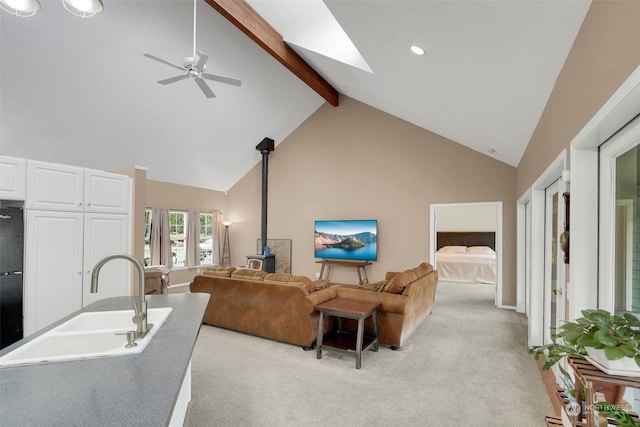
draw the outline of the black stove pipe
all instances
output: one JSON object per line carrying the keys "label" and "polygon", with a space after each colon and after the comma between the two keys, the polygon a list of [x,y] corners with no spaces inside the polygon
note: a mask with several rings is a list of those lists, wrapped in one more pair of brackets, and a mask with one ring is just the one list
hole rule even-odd
{"label": "black stove pipe", "polygon": [[264,138],[255,148],[262,153],[262,200],[261,223],[261,247],[263,251],[267,245],[267,206],[268,184],[268,159],[270,152],[274,151],[274,140],[269,138]]}

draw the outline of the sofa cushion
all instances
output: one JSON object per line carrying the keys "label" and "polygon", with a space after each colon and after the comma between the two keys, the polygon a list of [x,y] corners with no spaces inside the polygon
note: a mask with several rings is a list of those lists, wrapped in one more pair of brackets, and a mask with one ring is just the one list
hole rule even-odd
{"label": "sofa cushion", "polygon": [[201,274],[214,276],[225,277],[231,277],[231,274],[235,271],[235,267],[221,267],[217,266],[219,267],[214,267],[206,268],[202,269]]}
{"label": "sofa cushion", "polygon": [[276,273],[269,273],[264,277],[264,281],[268,283],[288,285],[294,285],[303,287],[306,294],[310,293],[315,292],[316,288],[314,284],[307,277],[301,276],[297,276],[288,274]]}
{"label": "sofa cushion", "polygon": [[[386,285],[380,290],[383,292],[402,294],[404,290],[408,285],[433,271],[433,267],[429,263],[423,262],[419,266],[394,275],[389,278]],[[389,277],[388,273],[386,277]]]}
{"label": "sofa cushion", "polygon": [[433,267],[430,263],[422,262],[418,267],[414,268],[414,269],[418,275],[418,278],[422,277],[429,273],[433,271]]}
{"label": "sofa cushion", "polygon": [[316,280],[312,282],[316,291],[318,290],[325,289],[328,285],[328,280],[324,279],[322,280]]}
{"label": "sofa cushion", "polygon": [[241,269],[237,269],[231,273],[231,277],[241,279],[259,281],[263,281],[264,277],[269,274],[260,270]]}
{"label": "sofa cushion", "polygon": [[388,282],[385,280],[383,281],[379,281],[379,282],[363,284],[360,288],[364,290],[367,290],[381,292],[386,284]]}
{"label": "sofa cushion", "polygon": [[410,271],[412,270],[407,270],[394,276],[389,280],[381,291],[389,293],[401,294],[405,287],[415,280],[415,274]]}

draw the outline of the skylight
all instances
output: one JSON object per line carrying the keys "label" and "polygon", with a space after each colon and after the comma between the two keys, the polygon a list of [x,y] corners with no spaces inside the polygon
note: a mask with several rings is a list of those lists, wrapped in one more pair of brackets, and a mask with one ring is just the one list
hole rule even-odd
{"label": "skylight", "polygon": [[370,73],[374,73],[351,40],[322,0],[290,0],[276,1],[248,0],[249,4],[279,32],[287,43],[309,50]]}

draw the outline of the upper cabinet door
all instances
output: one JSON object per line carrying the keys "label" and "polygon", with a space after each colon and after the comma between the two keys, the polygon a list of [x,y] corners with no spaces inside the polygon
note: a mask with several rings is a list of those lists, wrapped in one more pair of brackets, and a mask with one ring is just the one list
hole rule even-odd
{"label": "upper cabinet door", "polygon": [[116,213],[129,214],[130,200],[130,177],[123,175],[94,170],[85,169],[85,191],[84,196],[85,206],[84,206],[86,212]]}
{"label": "upper cabinet door", "polygon": [[13,200],[24,201],[26,196],[26,179],[27,161],[24,159],[16,158],[5,156],[0,156],[0,200]]}
{"label": "upper cabinet door", "polygon": [[29,160],[27,164],[27,191],[25,207],[29,209],[34,209],[64,211],[83,211],[84,169],[79,167],[47,163]]}

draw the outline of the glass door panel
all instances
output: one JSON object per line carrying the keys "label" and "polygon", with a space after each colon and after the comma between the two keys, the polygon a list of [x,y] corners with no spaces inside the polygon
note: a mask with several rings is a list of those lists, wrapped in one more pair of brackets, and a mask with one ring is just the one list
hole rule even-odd
{"label": "glass door panel", "polygon": [[558,179],[545,190],[545,302],[544,306],[545,312],[544,321],[545,343],[552,342],[552,329],[557,328],[564,321],[565,305],[565,286],[564,282],[562,254],[559,247],[559,237],[561,233],[561,218],[563,218],[564,206],[560,198],[560,181]]}

